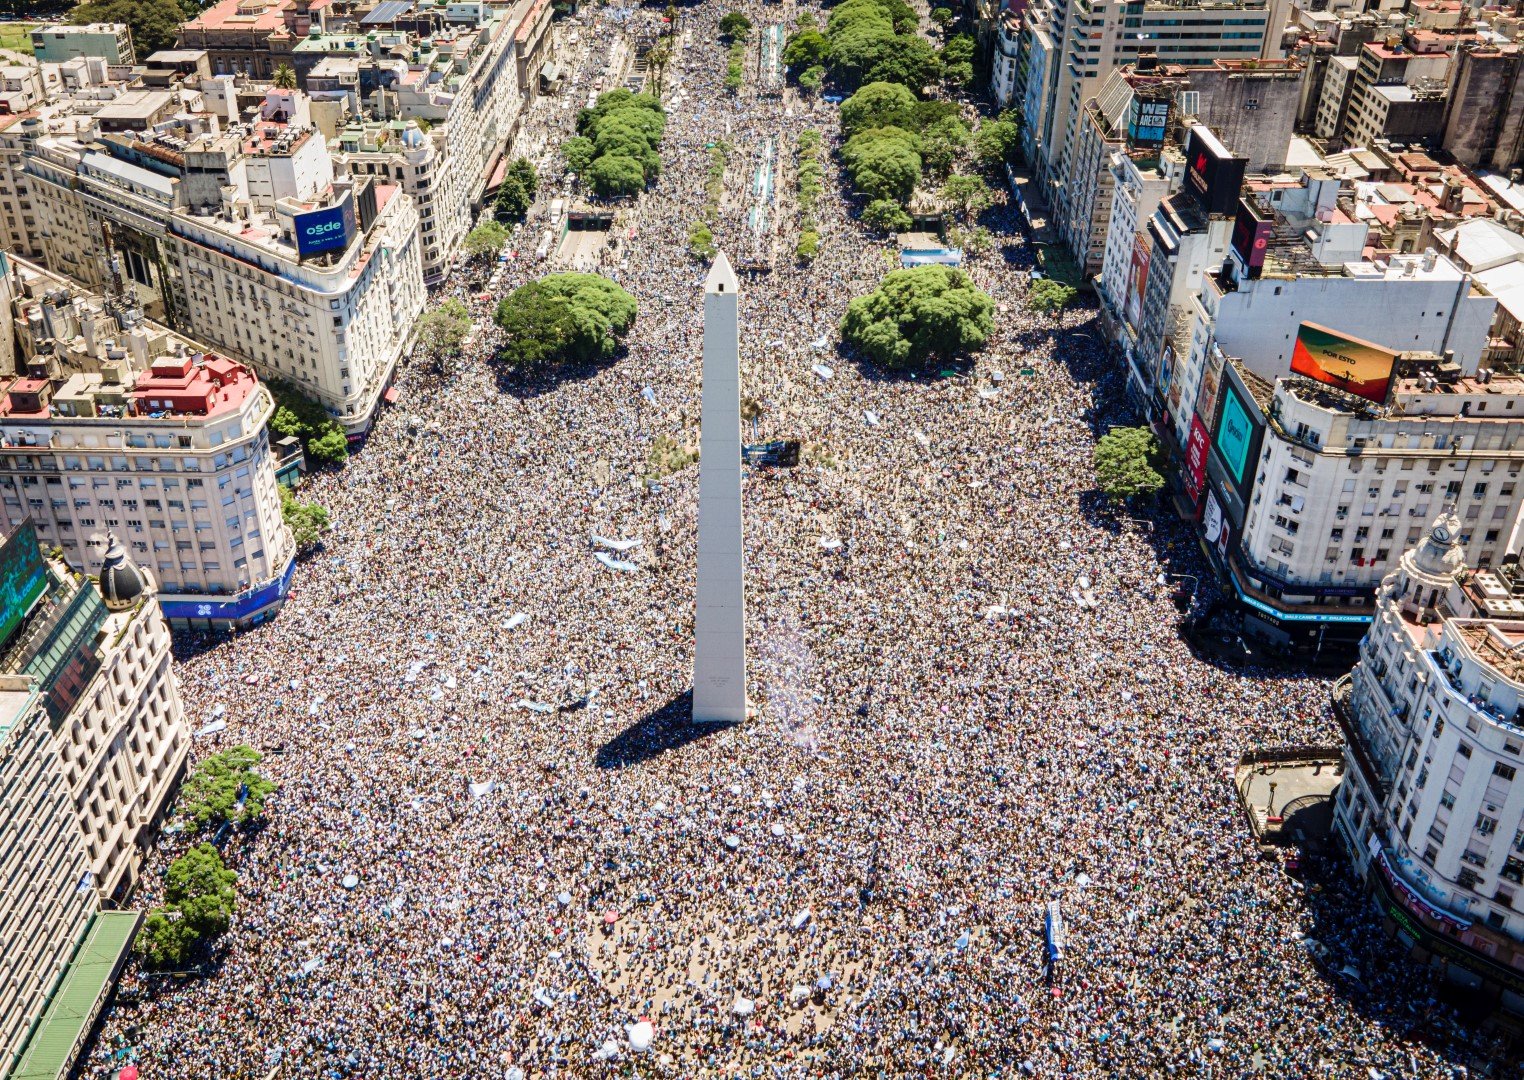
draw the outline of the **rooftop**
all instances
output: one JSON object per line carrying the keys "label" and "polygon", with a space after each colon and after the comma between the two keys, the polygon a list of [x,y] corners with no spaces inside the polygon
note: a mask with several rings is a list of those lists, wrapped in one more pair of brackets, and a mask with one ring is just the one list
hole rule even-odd
{"label": "rooftop", "polygon": [[[287,10],[296,8],[296,0],[229,0],[221,0],[184,24],[184,30],[216,30],[220,29],[261,30],[273,30],[283,26]],[[330,5],[331,0],[309,0],[309,9],[314,13]]]}

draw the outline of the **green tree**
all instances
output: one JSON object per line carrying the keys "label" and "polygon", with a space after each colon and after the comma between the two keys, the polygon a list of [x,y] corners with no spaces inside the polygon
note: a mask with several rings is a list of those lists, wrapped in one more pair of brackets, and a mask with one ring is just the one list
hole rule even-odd
{"label": "green tree", "polygon": [[727,70],[724,82],[725,88],[732,93],[739,91],[744,81],[744,68],[745,46],[738,42],[731,46],[727,61]]}
{"label": "green tree", "polygon": [[751,20],[742,13],[733,11],[723,15],[719,21],[719,28],[722,35],[728,39],[745,40],[749,35],[753,27]]}
{"label": "green tree", "polygon": [[509,231],[497,221],[485,221],[466,235],[463,242],[463,249],[469,257],[487,256],[495,258],[503,249],[509,237]]}
{"label": "green tree", "polygon": [[955,116],[948,116],[935,121],[922,130],[922,153],[924,170],[932,177],[945,177],[969,142],[969,131],[961,119]]}
{"label": "green tree", "polygon": [[891,82],[872,82],[864,85],[842,103],[839,112],[842,134],[847,138],[871,128],[896,127],[908,131],[915,127],[917,99],[913,93],[903,85]]}
{"label": "green tree", "polygon": [[806,10],[800,12],[796,18],[795,23],[796,29],[801,31],[815,29],[818,27],[818,20],[813,12]]}
{"label": "green tree", "polygon": [[183,783],[180,792],[181,810],[198,829],[220,820],[242,825],[257,818],[263,813],[265,800],[275,789],[275,784],[259,775],[255,770],[263,756],[245,744],[210,756],[197,765]]}
{"label": "green tree", "polygon": [[1147,427],[1116,427],[1099,439],[1093,453],[1093,461],[1098,487],[1109,498],[1124,500],[1156,492],[1162,488],[1165,480],[1156,467],[1160,454],[1159,443]]}
{"label": "green tree", "polygon": [[199,14],[199,5],[192,0],[88,0],[73,8],[69,15],[69,21],[76,24],[104,23],[124,23],[129,27],[135,51],[140,58],[175,45],[181,23]]}
{"label": "green tree", "polygon": [[705,222],[694,222],[689,231],[688,240],[690,253],[697,259],[706,263],[714,258],[718,250],[714,242],[713,232]]}
{"label": "green tree", "polygon": [[898,127],[867,129],[850,138],[843,147],[842,158],[855,189],[873,199],[891,199],[903,205],[908,202],[922,171],[922,161],[919,151],[919,139]]}
{"label": "green tree", "polygon": [[941,58],[944,64],[971,63],[976,53],[976,42],[973,36],[969,34],[964,33],[955,35],[947,41],[941,52]]}
{"label": "green tree", "polygon": [[918,35],[900,35],[892,38],[865,70],[867,80],[898,82],[918,92],[938,82],[942,76],[942,63],[930,43]]}
{"label": "green tree", "polygon": [[272,80],[272,84],[275,88],[283,90],[293,90],[297,88],[297,77],[295,71],[289,64],[282,62],[275,69]]}
{"label": "green tree", "polygon": [[806,68],[798,77],[798,83],[801,89],[808,93],[813,94],[818,92],[823,84],[826,72],[823,67],[817,65]]}
{"label": "green tree", "polygon": [[594,193],[602,197],[611,197],[635,195],[644,189],[646,181],[644,170],[639,161],[624,155],[603,155],[594,160],[588,171],[588,182]]}
{"label": "green tree", "polygon": [[881,59],[888,55],[896,38],[893,30],[886,24],[868,23],[854,26],[831,37],[831,64],[834,74],[843,84],[855,86],[866,80],[867,73],[877,65]]}
{"label": "green tree", "polygon": [[864,224],[878,232],[893,233],[909,231],[913,224],[911,216],[894,201],[887,199],[878,199],[869,203],[860,217]]}
{"label": "green tree", "polygon": [[309,463],[322,466],[342,464],[348,457],[347,436],[341,423],[329,414],[324,407],[306,397],[290,384],[277,380],[269,380],[266,384],[276,402],[276,410],[269,423],[270,430],[279,438],[294,437],[301,441]]}
{"label": "green tree", "polygon": [[932,22],[940,28],[944,30],[954,21],[954,13],[949,7],[936,7],[931,10],[929,17]]}
{"label": "green tree", "polygon": [[580,176],[584,175],[595,155],[595,148],[592,140],[583,136],[575,136],[564,141],[561,145],[562,156],[567,170]]}
{"label": "green tree", "polygon": [[958,91],[965,90],[972,84],[974,77],[974,70],[971,62],[964,61],[943,65],[942,75],[944,82],[953,89]]}
{"label": "green tree", "polygon": [[816,29],[802,29],[787,40],[783,55],[783,62],[792,69],[801,70],[826,63],[830,55],[831,48],[830,41]]}
{"label": "green tree", "polygon": [[795,249],[796,257],[803,262],[811,262],[818,254],[821,243],[821,237],[818,231],[812,228],[801,230]]}
{"label": "green tree", "polygon": [[236,908],[236,873],[226,867],[216,846],[203,842],[172,862],[166,874],[165,905],[149,913],[134,945],[150,967],[182,967],[199,942],[227,931]]}
{"label": "green tree", "polygon": [[1014,159],[1020,145],[1020,130],[1018,124],[1004,120],[995,120],[983,123],[974,134],[973,139],[975,154],[982,165],[995,170]]}
{"label": "green tree", "polygon": [[458,354],[471,329],[472,321],[466,305],[458,298],[450,297],[419,318],[416,324],[416,340],[427,357],[438,358]]}
{"label": "green tree", "polygon": [[298,500],[291,490],[281,484],[280,488],[282,516],[284,521],[291,529],[299,552],[306,552],[315,547],[330,524],[328,511],[320,504]]}
{"label": "green tree", "polygon": [[948,177],[941,190],[940,195],[943,204],[953,210],[961,220],[966,220],[971,212],[975,213],[987,206],[991,198],[990,188],[981,177],[962,175],[953,175]]}
{"label": "green tree", "polygon": [[894,368],[915,365],[934,359],[949,359],[981,349],[994,331],[994,303],[962,270],[938,265],[891,271],[872,294],[852,299],[840,325],[843,341],[877,362]]}
{"label": "green tree", "polygon": [[523,157],[519,157],[509,164],[498,190],[494,208],[495,215],[502,221],[522,220],[532,205],[539,189],[539,179],[537,171],[532,163]]}
{"label": "green tree", "polygon": [[1032,310],[1047,314],[1056,314],[1073,301],[1078,292],[1074,288],[1051,278],[1043,278],[1033,282],[1028,289],[1027,298],[1028,305]]}
{"label": "green tree", "polygon": [[523,187],[517,177],[505,176],[498,189],[494,202],[494,214],[499,222],[522,221],[532,204],[532,197]]}
{"label": "green tree", "polygon": [[636,301],[615,282],[595,274],[565,273],[549,275],[520,287],[500,301],[494,320],[508,337],[500,356],[514,367],[545,363],[584,362],[610,358],[637,315]]}

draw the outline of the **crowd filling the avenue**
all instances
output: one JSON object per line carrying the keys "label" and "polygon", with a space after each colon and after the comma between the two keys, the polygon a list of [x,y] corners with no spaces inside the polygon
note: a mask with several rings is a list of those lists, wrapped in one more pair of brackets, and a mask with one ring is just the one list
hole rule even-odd
{"label": "crowd filling the avenue", "polygon": [[[1451,1076],[1487,1060],[1496,1047],[1458,1015],[1429,971],[1399,955],[1340,866],[1313,861],[1301,881],[1260,855],[1231,780],[1240,755],[1255,747],[1338,743],[1326,680],[1202,661],[1185,644],[1166,572],[1206,574],[1173,513],[1140,523],[1096,495],[1090,462],[1097,435],[1128,415],[1117,362],[1092,328],[1093,309],[1040,315],[1025,303],[1032,252],[1008,207],[986,211],[996,243],[964,266],[996,303],[994,337],[969,363],[890,372],[837,348],[847,302],[874,289],[900,254],[856,221],[833,154],[813,219],[821,244],[813,263],[795,262],[786,167],[758,247],[751,170],[765,138],[785,164],[806,129],[836,143],[839,109],[812,96],[727,92],[721,4],[689,8],[669,71],[661,178],[620,212],[612,243],[588,260],[640,305],[620,356],[585,368],[512,370],[497,360],[499,297],[552,269],[526,225],[509,242],[506,263],[464,263],[443,291],[466,302],[478,327],[462,355],[441,365],[416,357],[399,371],[397,399],[344,469],[317,474],[304,492],[333,518],[278,618],[249,632],[183,645],[179,672],[193,728],[217,715],[227,728],[195,739],[193,758],[247,742],[277,787],[258,826],[233,830],[223,854],[238,876],[238,913],[195,977],[174,979],[129,966],[94,1051],[129,1042],[145,1077],[363,1077],[457,1078],[625,1075],[700,1076]],[[743,268],[740,319],[745,441],[799,440],[799,466],[746,470],[744,492],[750,720],[699,729],[686,724],[692,665],[698,467],[658,464],[654,446],[698,448],[704,263],[688,254],[718,142],[733,148],[712,237]],[[554,149],[576,111],[549,97],[537,103],[520,139]],[[1339,985],[1316,964],[1306,939],[1328,942],[1359,978]],[[1054,964],[1046,911],[1057,900],[1065,939]],[[171,833],[154,854],[160,869],[190,842]],[[760,27],[803,9],[744,9]]]}

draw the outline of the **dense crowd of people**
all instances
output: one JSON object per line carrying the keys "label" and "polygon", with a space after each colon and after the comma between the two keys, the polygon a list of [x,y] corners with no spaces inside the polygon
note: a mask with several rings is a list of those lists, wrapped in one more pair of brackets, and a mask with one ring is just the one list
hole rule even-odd
{"label": "dense crowd of people", "polygon": [[[1484,1065],[1489,1045],[1459,1024],[1426,971],[1398,957],[1349,883],[1304,887],[1258,853],[1230,782],[1239,755],[1255,746],[1337,742],[1324,681],[1203,664],[1186,648],[1162,573],[1192,559],[1187,532],[1163,518],[1151,529],[1097,507],[1088,465],[1096,431],[1124,417],[1114,365],[1084,311],[1036,316],[1023,303],[1029,253],[1009,213],[992,210],[999,245],[967,267],[998,304],[996,338],[960,375],[887,375],[838,354],[836,325],[848,300],[875,287],[895,252],[851,220],[834,163],[818,217],[825,243],[812,266],[793,261],[790,148],[805,127],[836,137],[833,105],[724,91],[717,4],[687,9],[671,71],[664,169],[602,261],[642,308],[623,357],[594,371],[519,373],[493,365],[495,296],[547,269],[524,240],[489,294],[483,267],[465,267],[451,287],[469,300],[481,328],[467,355],[442,372],[421,360],[400,372],[401,397],[343,471],[317,477],[307,493],[332,511],[333,529],[274,622],[183,657],[180,676],[193,727],[220,708],[227,730],[195,740],[195,754],[247,741],[279,785],[262,827],[227,841],[240,907],[205,973],[182,982],[130,969],[100,1045],[131,1042],[143,1076],[472,1078],[624,1075],[701,1076],[1449,1076]],[[801,439],[800,467],[748,471],[745,488],[750,697],[756,715],[743,726],[696,730],[682,722],[691,675],[698,468],[657,468],[654,442],[697,446],[703,266],[686,253],[687,230],[702,208],[710,143],[733,146],[715,237],[733,255],[770,258],[770,271],[743,275],[741,368],[750,440]],[[751,174],[766,136],[780,140],[780,187],[760,245],[748,225]],[[1328,980],[1303,944],[1313,934],[1360,971],[1359,994]],[[1057,899],[1066,930],[1061,964],[1047,967],[1044,911]],[[534,122],[568,130],[573,112],[557,98],[537,104]],[[742,5],[762,27],[782,9]],[[187,842],[170,836],[156,858],[165,862]]]}

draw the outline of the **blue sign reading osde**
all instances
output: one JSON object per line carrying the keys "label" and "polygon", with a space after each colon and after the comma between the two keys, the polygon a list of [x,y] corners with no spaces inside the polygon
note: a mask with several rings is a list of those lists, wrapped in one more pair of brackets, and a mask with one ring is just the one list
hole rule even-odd
{"label": "blue sign reading osde", "polygon": [[346,249],[355,231],[355,218],[352,195],[346,193],[341,202],[333,206],[295,216],[294,221],[298,254],[302,257]]}

